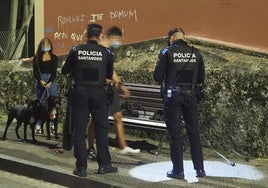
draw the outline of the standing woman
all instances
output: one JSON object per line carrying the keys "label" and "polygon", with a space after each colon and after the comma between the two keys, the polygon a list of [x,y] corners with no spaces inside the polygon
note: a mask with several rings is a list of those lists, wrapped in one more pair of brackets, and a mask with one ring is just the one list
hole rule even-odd
{"label": "standing woman", "polygon": [[51,41],[47,38],[43,38],[40,42],[35,56],[33,60],[33,74],[36,81],[35,85],[35,89],[36,95],[40,102],[46,100],[46,96],[56,96],[57,86],[55,82],[58,64],[58,60],[57,55],[53,54],[53,50]]}

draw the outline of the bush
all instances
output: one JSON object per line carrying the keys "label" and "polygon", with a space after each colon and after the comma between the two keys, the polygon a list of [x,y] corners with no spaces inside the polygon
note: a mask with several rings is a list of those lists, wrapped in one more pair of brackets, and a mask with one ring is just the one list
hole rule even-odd
{"label": "bush", "polygon": [[[257,157],[261,157],[268,156],[268,87],[267,82],[268,78],[267,55],[259,54],[248,54],[244,52],[218,48],[213,47],[196,43],[204,57],[206,72],[206,77],[205,98],[199,103],[200,127],[201,138],[204,145],[211,146],[220,146],[227,145],[232,147],[237,151]],[[152,75],[160,49],[166,44],[166,39],[159,39],[147,42],[133,44],[123,46],[118,52],[117,62],[114,66],[124,82],[151,84],[158,84],[153,81]],[[12,72],[8,78],[7,76],[11,71],[5,66],[1,66],[1,81],[0,105],[4,105],[6,101],[10,100],[16,103],[23,103],[25,99],[34,96],[33,86],[34,82],[31,69]],[[57,78],[59,96],[63,97],[67,90],[67,78],[59,74]],[[63,100],[63,105],[62,109],[65,109],[65,104],[66,100]]]}
{"label": "bush", "polygon": [[[268,116],[267,112],[268,102],[268,87],[267,82],[268,78],[267,55],[233,49],[229,49],[215,48],[215,46],[203,45],[197,42],[197,46],[203,55],[206,69],[206,88],[204,89],[205,97],[199,105],[200,125],[201,138],[204,145],[216,147],[226,145],[231,147],[237,151],[257,157],[268,156]],[[165,43],[164,39],[159,39],[159,42],[153,41],[155,48],[154,52],[150,51],[152,43],[146,44],[142,43],[128,46],[122,48],[123,51],[130,50],[130,54],[139,54],[141,55],[131,57],[127,56],[123,56],[116,65],[119,74],[125,82],[143,83],[150,84],[158,84],[153,81],[152,75],[159,51]],[[141,47],[144,50],[140,51]]]}

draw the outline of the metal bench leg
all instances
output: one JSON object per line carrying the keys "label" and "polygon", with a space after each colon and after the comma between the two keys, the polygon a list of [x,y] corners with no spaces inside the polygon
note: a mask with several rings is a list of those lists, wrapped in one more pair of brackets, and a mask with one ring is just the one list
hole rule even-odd
{"label": "metal bench leg", "polygon": [[161,152],[162,145],[167,136],[166,134],[163,134],[160,141],[158,145],[157,152],[156,150],[155,155],[159,155]]}

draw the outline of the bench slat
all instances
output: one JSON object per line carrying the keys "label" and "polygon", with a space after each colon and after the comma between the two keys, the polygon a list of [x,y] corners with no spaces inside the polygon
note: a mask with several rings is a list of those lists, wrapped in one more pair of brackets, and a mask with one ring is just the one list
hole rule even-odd
{"label": "bench slat", "polygon": [[[158,121],[154,121],[143,119],[127,118],[126,117],[122,118],[122,119],[124,123],[125,124],[129,126],[144,128],[148,128],[156,130],[166,130],[166,124],[162,122]],[[107,118],[111,121],[114,121],[114,118],[111,116],[110,116]]]}

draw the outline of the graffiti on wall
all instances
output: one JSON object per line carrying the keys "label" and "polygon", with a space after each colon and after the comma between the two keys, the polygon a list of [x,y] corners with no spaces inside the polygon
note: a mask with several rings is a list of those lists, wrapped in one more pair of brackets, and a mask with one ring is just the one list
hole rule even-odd
{"label": "graffiti on wall", "polygon": [[53,23],[57,23],[54,25],[49,25],[45,27],[45,34],[51,38],[53,38],[55,49],[56,51],[60,52],[66,48],[70,48],[73,45],[78,45],[86,40],[86,24],[94,22],[101,23],[106,20],[120,21],[124,20],[136,22],[138,21],[137,9],[132,9],[130,10],[113,10],[106,12],[108,13],[103,12],[84,14],[69,15],[67,16],[60,15],[54,18]]}
{"label": "graffiti on wall", "polygon": [[[59,0],[44,0],[45,8],[45,24],[45,36],[51,39],[55,47],[55,52],[59,54],[66,54],[72,46],[85,41],[85,28],[89,22],[93,22],[100,23],[105,29],[111,25],[116,25],[122,28],[125,33],[124,43],[130,43],[152,39],[166,36],[169,29],[176,27],[183,27],[187,35],[189,35],[242,45],[259,49],[267,49],[268,40],[267,35],[268,24],[262,20],[268,20],[268,16],[266,8],[268,4],[268,0],[260,0],[256,3],[250,0],[201,0],[197,2],[194,0],[170,0],[169,3],[162,1],[157,2],[154,0],[139,0],[127,1],[123,0],[109,1],[96,1],[92,0],[76,1],[74,5],[73,1]],[[87,6],[90,4],[94,4],[94,6]]]}

